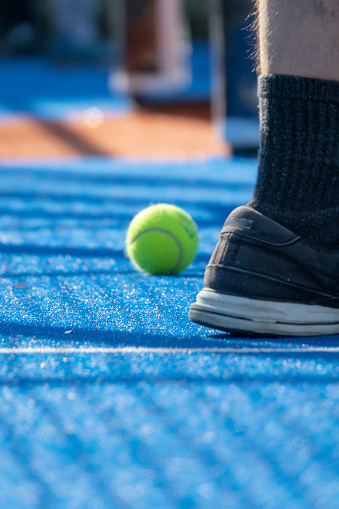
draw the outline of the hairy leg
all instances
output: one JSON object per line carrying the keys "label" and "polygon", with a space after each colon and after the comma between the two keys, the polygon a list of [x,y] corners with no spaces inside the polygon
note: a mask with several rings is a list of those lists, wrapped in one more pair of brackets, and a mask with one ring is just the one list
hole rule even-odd
{"label": "hairy leg", "polygon": [[261,73],[277,74],[339,81],[339,0],[258,0],[259,53]]}

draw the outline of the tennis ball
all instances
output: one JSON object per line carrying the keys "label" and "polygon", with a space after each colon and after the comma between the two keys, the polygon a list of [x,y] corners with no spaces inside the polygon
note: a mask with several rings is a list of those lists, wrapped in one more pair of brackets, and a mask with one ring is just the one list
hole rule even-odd
{"label": "tennis ball", "polygon": [[157,204],[148,207],[137,214],[133,219],[129,226],[126,238],[127,254],[136,267],[152,275],[173,274],[178,273],[187,267],[194,259],[196,255],[198,244],[198,234],[197,227],[190,215],[180,208],[169,204]]}

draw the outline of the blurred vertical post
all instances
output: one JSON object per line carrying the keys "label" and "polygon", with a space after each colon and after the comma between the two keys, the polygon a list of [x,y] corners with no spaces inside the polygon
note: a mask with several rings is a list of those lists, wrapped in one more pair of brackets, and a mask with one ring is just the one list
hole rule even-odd
{"label": "blurred vertical post", "polygon": [[225,134],[226,110],[227,107],[226,102],[226,68],[225,64],[226,58],[225,37],[224,33],[225,29],[224,24],[224,19],[222,13],[222,0],[210,0],[209,7],[209,31],[211,62],[211,110],[213,122],[216,126],[219,135],[224,138]]}
{"label": "blurred vertical post", "polygon": [[183,0],[116,0],[115,5],[115,31],[116,45],[119,57],[111,76],[110,84],[112,89],[135,96],[144,96],[171,92],[181,89],[187,85],[190,79],[189,58],[189,45],[185,23]]}
{"label": "blurred vertical post", "polygon": [[210,0],[210,36],[212,53],[212,108],[213,118],[219,133],[232,147],[234,154],[256,156],[259,144],[259,132],[257,86],[254,64],[251,54],[254,49],[254,42],[253,33],[249,28],[250,23],[249,18],[253,8],[253,0]]}

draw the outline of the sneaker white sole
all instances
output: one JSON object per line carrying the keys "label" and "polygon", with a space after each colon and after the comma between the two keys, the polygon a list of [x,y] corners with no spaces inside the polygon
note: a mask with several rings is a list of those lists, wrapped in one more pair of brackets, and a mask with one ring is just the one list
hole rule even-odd
{"label": "sneaker white sole", "polygon": [[221,293],[208,289],[203,289],[197,296],[196,303],[192,304],[190,311],[190,321],[212,328],[229,332],[239,332],[266,335],[285,336],[310,336],[339,334],[339,310],[332,308],[316,305],[312,305],[284,302],[267,301],[258,299],[245,298]]}

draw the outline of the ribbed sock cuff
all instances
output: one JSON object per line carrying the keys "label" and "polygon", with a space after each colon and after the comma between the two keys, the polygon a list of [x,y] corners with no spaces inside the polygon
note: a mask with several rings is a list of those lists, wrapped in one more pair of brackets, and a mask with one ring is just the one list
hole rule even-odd
{"label": "ribbed sock cuff", "polygon": [[[318,218],[322,215],[328,219],[333,213],[339,217],[339,82],[277,75],[264,75],[259,78],[260,115],[261,125],[261,145],[257,183],[253,199],[250,203],[253,207],[301,235],[310,235],[310,227],[307,217]],[[339,226],[323,225],[333,229],[324,234],[328,243],[339,242]],[[320,240],[314,239],[315,243],[324,242]]]}

